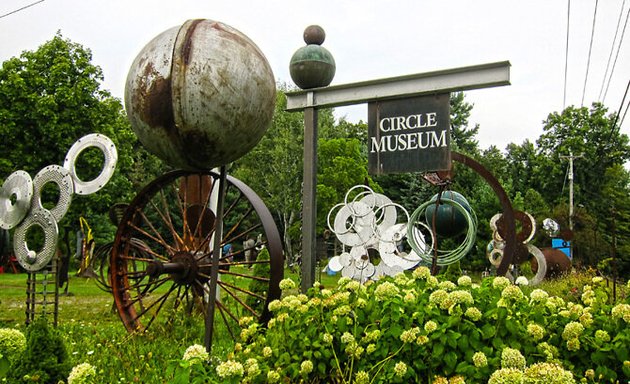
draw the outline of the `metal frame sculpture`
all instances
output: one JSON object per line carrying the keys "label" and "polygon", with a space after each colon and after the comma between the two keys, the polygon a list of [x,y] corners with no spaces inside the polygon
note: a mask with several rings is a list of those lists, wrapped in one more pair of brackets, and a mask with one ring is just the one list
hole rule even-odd
{"label": "metal frame sculpture", "polygon": [[[212,20],[189,20],[158,35],[141,50],[130,69],[126,85],[125,104],[133,130],[145,148],[178,170],[167,173],[150,182],[130,203],[121,218],[111,252],[109,276],[101,285],[112,290],[117,310],[126,328],[131,332],[145,330],[160,317],[170,322],[173,316],[189,316],[196,307],[205,315],[205,348],[210,351],[215,328],[237,339],[240,333],[240,318],[247,315],[263,322],[270,316],[266,304],[280,296],[279,282],[283,277],[283,255],[280,237],[270,212],[251,188],[227,173],[227,164],[243,156],[259,142],[271,122],[276,97],[275,80],[265,56],[248,37],[228,25]],[[255,251],[245,248],[230,252],[229,246],[257,234],[262,236],[264,249],[253,259],[241,260],[243,253]]]}
{"label": "metal frame sculpture", "polygon": [[[42,306],[42,314],[45,315],[48,302],[47,286],[51,283],[49,275],[54,275],[54,324],[57,325],[58,309],[58,299],[57,268],[55,260],[59,232],[58,223],[68,211],[74,194],[86,195],[97,192],[107,183],[113,174],[117,161],[116,147],[110,139],[103,135],[95,133],[84,136],[75,142],[66,154],[63,166],[50,165],[39,171],[32,180],[26,171],[15,171],[4,181],[0,193],[0,229],[14,229],[14,253],[19,263],[28,273],[27,281],[26,324],[30,323],[35,317],[37,304]],[[86,148],[97,147],[104,154],[104,165],[98,176],[93,180],[85,181],[78,177],[75,166],[79,156]],[[52,183],[59,188],[59,196],[55,205],[49,209],[45,208],[42,202],[42,192],[45,186]],[[40,227],[44,236],[43,245],[39,251],[29,249],[28,234],[33,227]],[[36,287],[39,280],[42,286],[41,291]],[[36,277],[39,273],[43,275],[41,280]],[[42,296],[41,301],[37,299],[38,294]]]}

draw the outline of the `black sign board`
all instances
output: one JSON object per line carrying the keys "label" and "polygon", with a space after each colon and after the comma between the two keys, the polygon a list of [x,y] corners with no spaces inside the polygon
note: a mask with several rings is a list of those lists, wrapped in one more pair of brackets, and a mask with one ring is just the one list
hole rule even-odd
{"label": "black sign board", "polygon": [[369,174],[403,173],[408,172],[430,172],[448,170],[451,164],[450,147],[450,93],[393,100],[371,102],[368,106],[368,148]]}

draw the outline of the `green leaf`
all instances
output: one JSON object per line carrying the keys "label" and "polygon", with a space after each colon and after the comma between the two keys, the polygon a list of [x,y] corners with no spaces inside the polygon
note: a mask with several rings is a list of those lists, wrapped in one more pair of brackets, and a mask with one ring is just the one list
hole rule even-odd
{"label": "green leaf", "polygon": [[458,339],[457,344],[459,349],[464,352],[468,350],[469,349],[468,336],[464,335]]}
{"label": "green leaf", "polygon": [[446,372],[450,372],[454,371],[456,366],[457,360],[457,355],[455,352],[451,351],[447,353],[446,353],[444,357],[444,361],[446,364]]}
{"label": "green leaf", "polygon": [[7,372],[9,371],[10,365],[8,358],[4,357],[0,357],[0,379],[6,377]]}
{"label": "green leaf", "polygon": [[433,356],[440,356],[443,354],[445,347],[443,344],[439,343],[438,343],[433,346]]}
{"label": "green leaf", "polygon": [[483,339],[488,339],[492,337],[496,334],[496,327],[488,323],[486,323],[481,329],[481,334],[482,332]]}

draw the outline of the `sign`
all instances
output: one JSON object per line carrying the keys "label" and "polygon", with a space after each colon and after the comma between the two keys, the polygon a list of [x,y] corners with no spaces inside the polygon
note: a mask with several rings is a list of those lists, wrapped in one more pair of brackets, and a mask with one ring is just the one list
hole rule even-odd
{"label": "sign", "polygon": [[431,172],[449,170],[451,165],[450,146],[450,93],[424,96],[402,99],[372,102],[368,104],[368,167],[369,173],[374,175],[390,173],[419,172]]}

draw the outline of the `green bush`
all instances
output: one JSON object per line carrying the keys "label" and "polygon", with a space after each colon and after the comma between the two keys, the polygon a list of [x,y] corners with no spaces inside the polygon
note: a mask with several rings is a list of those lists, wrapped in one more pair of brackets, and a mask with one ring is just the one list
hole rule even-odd
{"label": "green bush", "polygon": [[26,348],[19,357],[12,365],[8,377],[8,383],[31,383],[56,384],[60,381],[65,382],[71,368],[63,339],[57,330],[50,328],[44,316],[31,323],[26,331]]}
{"label": "green bush", "polygon": [[504,277],[487,278],[478,286],[465,276],[454,282],[438,280],[422,266],[410,275],[402,274],[365,285],[343,277],[334,289],[312,288],[307,295],[288,295],[269,304],[274,315],[265,329],[253,323],[241,333],[242,340],[227,360],[217,366],[215,374],[220,382],[310,382],[394,383],[399,382],[432,383],[486,383],[494,375],[495,381],[512,374],[522,377],[524,383],[537,382],[550,369],[558,373],[558,383],[571,383],[592,376],[602,383],[630,379],[630,328],[630,305],[627,299],[615,305],[608,304],[607,296],[600,294],[602,279],[594,278],[591,285],[584,287],[578,302],[568,302],[536,288],[528,295]]}
{"label": "green bush", "polygon": [[[269,282],[252,279],[248,286],[248,290],[261,296],[266,297],[269,286]],[[246,300],[246,304],[251,308],[258,313],[261,313],[264,308],[264,301],[253,295],[249,295]],[[270,273],[270,263],[256,263],[253,267],[253,276],[268,277]],[[268,261],[270,258],[269,251],[264,247],[257,255],[256,261]]]}

